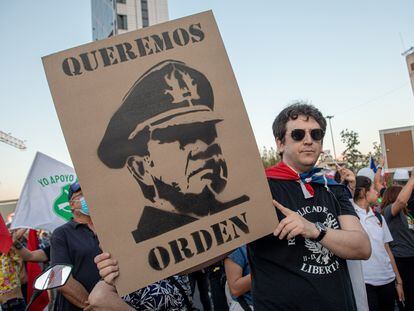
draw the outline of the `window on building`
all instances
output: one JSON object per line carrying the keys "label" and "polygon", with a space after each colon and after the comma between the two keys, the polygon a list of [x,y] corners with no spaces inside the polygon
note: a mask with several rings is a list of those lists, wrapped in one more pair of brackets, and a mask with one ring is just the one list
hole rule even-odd
{"label": "window on building", "polygon": [[125,15],[119,15],[118,13],[117,18],[118,29],[126,30],[128,29],[127,24],[127,16]]}
{"label": "window on building", "polygon": [[117,4],[118,3],[126,4],[126,0],[116,0]]}
{"label": "window on building", "polygon": [[142,23],[143,27],[148,27],[149,25],[148,7],[148,1],[146,0],[141,0],[141,7],[142,19]]}

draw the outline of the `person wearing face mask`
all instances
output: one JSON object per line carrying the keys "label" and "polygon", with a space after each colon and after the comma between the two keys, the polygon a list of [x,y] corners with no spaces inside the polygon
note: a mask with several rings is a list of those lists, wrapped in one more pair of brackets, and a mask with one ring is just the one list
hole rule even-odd
{"label": "person wearing face mask", "polygon": [[395,288],[397,292],[399,301],[404,301],[404,292],[402,286],[402,280],[389,245],[393,239],[384,217],[377,212],[372,210],[371,206],[377,202],[378,194],[371,179],[365,176],[357,176],[354,197],[354,207],[360,219],[361,224],[367,233],[369,237],[372,249],[372,253],[369,259],[362,262],[362,269],[367,293],[369,309],[371,311],[381,310],[388,311],[394,310],[395,299]]}
{"label": "person wearing face mask", "polygon": [[88,207],[84,197],[79,183],[75,182],[69,187],[68,200],[73,214],[73,218],[65,224],[57,228],[53,233],[51,239],[51,264],[67,264],[73,266],[72,275],[64,287],[58,288],[58,294],[55,306],[55,310],[72,311],[82,310],[88,306],[88,296],[97,282],[100,280],[99,272],[94,262],[94,257],[101,253],[99,246],[99,242],[90,216]]}

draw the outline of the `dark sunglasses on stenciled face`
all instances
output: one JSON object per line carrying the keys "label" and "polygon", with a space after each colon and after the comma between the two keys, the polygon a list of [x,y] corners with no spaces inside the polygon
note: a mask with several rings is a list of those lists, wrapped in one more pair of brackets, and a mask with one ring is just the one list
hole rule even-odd
{"label": "dark sunglasses on stenciled face", "polygon": [[[293,140],[298,142],[302,141],[305,137],[306,135],[306,131],[307,131],[309,130],[302,129],[295,129],[291,131],[290,134]],[[315,141],[321,141],[324,137],[325,132],[321,129],[311,129],[310,131],[309,129],[310,134],[311,138]]]}

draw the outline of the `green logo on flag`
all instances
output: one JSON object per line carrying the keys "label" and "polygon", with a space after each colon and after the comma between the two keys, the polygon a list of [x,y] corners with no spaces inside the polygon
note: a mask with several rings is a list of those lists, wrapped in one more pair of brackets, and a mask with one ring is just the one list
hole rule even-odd
{"label": "green logo on flag", "polygon": [[67,221],[71,219],[73,217],[68,200],[68,193],[70,185],[69,183],[61,188],[61,193],[55,201],[53,205],[53,211],[60,217]]}

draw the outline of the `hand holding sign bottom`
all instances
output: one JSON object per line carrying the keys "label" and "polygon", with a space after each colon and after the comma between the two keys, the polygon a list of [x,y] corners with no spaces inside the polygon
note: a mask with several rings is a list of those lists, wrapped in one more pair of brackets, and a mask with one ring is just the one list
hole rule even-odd
{"label": "hand holding sign bottom", "polygon": [[94,261],[97,265],[101,278],[108,284],[113,286],[114,285],[114,281],[119,275],[119,268],[117,260],[113,259],[112,259],[110,254],[106,252],[105,252],[95,257]]}

